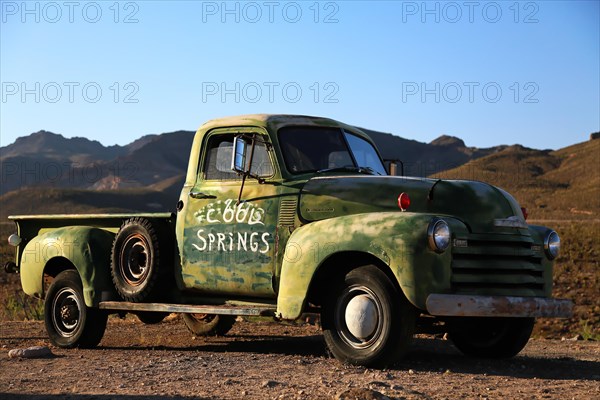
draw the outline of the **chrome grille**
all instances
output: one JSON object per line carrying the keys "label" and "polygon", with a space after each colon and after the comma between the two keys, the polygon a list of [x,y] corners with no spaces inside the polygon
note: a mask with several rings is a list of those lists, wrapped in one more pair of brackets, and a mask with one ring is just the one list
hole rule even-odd
{"label": "chrome grille", "polygon": [[542,264],[542,254],[537,246],[533,245],[533,241],[529,237],[503,238],[494,239],[486,238],[468,237],[458,239],[463,246],[453,246],[452,275],[451,282],[453,291],[457,293],[474,294],[505,295],[544,296],[545,287],[544,268]]}

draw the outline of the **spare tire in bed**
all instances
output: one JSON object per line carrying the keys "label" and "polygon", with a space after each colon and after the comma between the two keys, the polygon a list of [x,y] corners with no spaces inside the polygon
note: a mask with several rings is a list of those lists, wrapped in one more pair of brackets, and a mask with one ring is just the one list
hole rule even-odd
{"label": "spare tire in bed", "polygon": [[161,268],[161,261],[167,265],[171,264],[169,259],[161,260],[161,255],[167,256],[168,250],[161,254],[161,245],[158,231],[147,218],[133,217],[123,223],[113,242],[111,261],[111,276],[116,290],[123,300],[133,302],[141,302],[157,299],[160,288],[158,283],[165,274],[165,268]]}

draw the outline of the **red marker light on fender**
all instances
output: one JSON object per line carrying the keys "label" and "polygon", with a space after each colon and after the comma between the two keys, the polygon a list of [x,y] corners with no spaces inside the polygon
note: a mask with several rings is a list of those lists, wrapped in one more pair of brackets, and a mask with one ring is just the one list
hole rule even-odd
{"label": "red marker light on fender", "polygon": [[406,211],[410,205],[410,199],[407,193],[401,193],[398,197],[398,204],[399,208],[403,211]]}
{"label": "red marker light on fender", "polygon": [[525,220],[527,220],[528,216],[527,209],[525,207],[521,207],[521,210]]}

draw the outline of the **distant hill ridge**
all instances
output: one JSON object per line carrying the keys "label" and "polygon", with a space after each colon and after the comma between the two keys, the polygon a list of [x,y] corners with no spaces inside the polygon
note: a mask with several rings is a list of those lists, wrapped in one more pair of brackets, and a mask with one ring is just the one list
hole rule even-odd
{"label": "distant hill ridge", "polygon": [[[66,138],[59,134],[42,130],[20,138],[13,143],[0,149],[2,180],[0,195],[26,187],[47,186],[76,189],[113,190],[117,189],[149,186],[185,173],[194,132],[184,130],[154,135],[146,135],[125,146],[103,146],[100,142],[81,137]],[[504,146],[482,149],[467,147],[460,138],[444,135],[429,144],[363,128],[376,142],[384,158],[402,160],[405,164],[405,172],[410,175],[423,176],[461,165],[472,159],[484,156],[501,150]]]}
{"label": "distant hill ridge", "polygon": [[80,137],[66,138],[59,134],[42,130],[17,139],[14,143],[0,148],[0,174],[1,180],[0,195],[16,190],[28,187],[46,187],[78,189],[118,189],[151,185],[165,179],[181,174],[185,169],[194,132],[188,131],[179,131],[154,135],[146,135],[125,146],[104,146],[99,142]]}
{"label": "distant hill ridge", "polygon": [[432,145],[441,146],[445,146],[460,147],[465,148],[466,146],[463,140],[454,136],[443,135],[429,143]]}
{"label": "distant hill ridge", "polygon": [[[99,209],[129,211],[154,211],[160,208],[171,209],[176,200],[184,178],[194,132],[185,130],[144,136],[125,146],[103,146],[100,142],[81,137],[66,138],[59,134],[42,130],[17,139],[14,143],[0,148],[0,163],[2,214],[26,211],[50,212],[54,209],[64,209],[95,211]],[[583,186],[572,186],[590,173],[588,167],[581,166],[577,157],[565,155],[569,148],[573,147],[577,154],[588,146],[588,142],[557,151],[528,149],[520,145],[503,145],[486,148],[467,147],[462,139],[444,134],[428,144],[386,133],[361,128],[375,141],[384,159],[403,160],[405,176],[437,176],[479,179],[500,185],[510,191],[534,187],[552,190]],[[31,206],[25,211],[20,193],[32,201]],[[47,188],[40,194],[35,194],[40,187]],[[600,141],[593,140],[598,146]]]}
{"label": "distant hill ridge", "polygon": [[3,158],[33,155],[37,157],[61,160],[67,159],[72,160],[85,160],[89,161],[100,160],[107,160],[113,158],[126,151],[122,146],[113,146],[105,147],[100,142],[81,137],[66,138],[61,135],[42,130],[25,137],[18,137],[15,142],[7,146],[0,148],[0,154]]}
{"label": "distant hill ridge", "polygon": [[389,133],[384,133],[363,128],[360,128],[374,140],[384,159],[390,159],[401,160],[404,164],[405,175],[416,176],[428,176],[435,173],[460,166],[469,161],[498,152],[509,146],[502,145],[486,148],[467,147],[462,139],[453,136],[443,135],[429,143],[425,143],[399,137]]}

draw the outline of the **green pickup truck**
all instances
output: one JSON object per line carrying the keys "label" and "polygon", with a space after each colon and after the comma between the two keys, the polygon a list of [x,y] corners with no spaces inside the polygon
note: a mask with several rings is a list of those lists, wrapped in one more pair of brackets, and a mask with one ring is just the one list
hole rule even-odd
{"label": "green pickup truck", "polygon": [[369,366],[385,366],[401,358],[416,331],[446,331],[456,347],[469,356],[514,357],[527,343],[536,317],[568,317],[573,313],[571,301],[552,298],[552,266],[561,246],[559,236],[550,228],[526,224],[523,210],[509,193],[483,182],[390,176],[372,140],[357,128],[326,118],[286,115],[252,115],[211,120],[199,128],[193,142],[185,181],[175,213],[26,216],[13,216],[18,231],[8,239],[16,249],[16,261],[7,263],[6,270],[20,273],[24,293],[45,300],[45,324],[51,343],[61,347],[94,347],[101,341],[109,313],[135,313],[146,323],[160,322],[168,313],[182,313],[186,325],[196,335],[226,334],[238,316],[259,316],[282,320],[296,320],[309,313],[319,313],[325,341],[333,356],[347,363]]}

